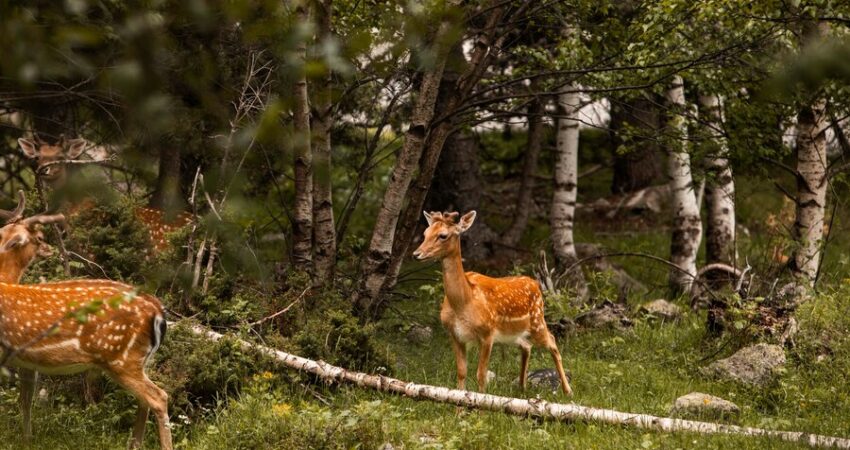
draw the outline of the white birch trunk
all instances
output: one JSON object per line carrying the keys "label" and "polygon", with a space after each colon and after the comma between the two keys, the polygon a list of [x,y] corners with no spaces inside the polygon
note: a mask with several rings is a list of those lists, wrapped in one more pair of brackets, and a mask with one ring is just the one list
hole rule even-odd
{"label": "white birch trunk", "polygon": [[[792,272],[802,285],[813,287],[816,280],[820,262],[827,188],[827,160],[825,131],[827,127],[826,112],[826,99],[816,99],[811,105],[805,105],[798,113],[796,142],[797,172],[797,195],[796,218],[793,230],[793,236],[797,244],[790,267]],[[801,33],[801,47],[805,48],[820,45],[829,32],[829,24],[824,21],[811,20],[803,22]]]}
{"label": "white birch trunk", "polygon": [[734,264],[736,257],[736,244],[735,187],[731,166],[728,158],[729,148],[723,133],[723,115],[721,98],[715,95],[700,96],[702,116],[709,128],[708,134],[712,139],[712,150],[706,158],[706,165],[710,178],[706,187],[707,218],[706,229],[706,264],[719,263]]}
{"label": "white birch trunk", "polygon": [[[310,122],[310,109],[307,80],[304,72],[306,61],[306,42],[302,41],[297,44],[295,53],[299,63],[301,72],[294,84],[292,94],[293,98],[294,158],[295,197],[293,212],[293,240],[292,257],[294,266],[298,269],[304,271],[311,271],[312,258],[313,226],[313,201],[312,158]],[[309,19],[307,10],[304,5],[297,5],[296,10],[296,16],[299,21],[305,22]]]}
{"label": "white birch trunk", "polygon": [[798,176],[797,181],[797,196],[796,219],[794,226],[794,237],[798,244],[793,256],[792,271],[802,282],[813,287],[820,262],[827,188],[827,163],[825,131],[827,124],[825,113],[826,102],[822,99],[802,109],[798,115],[796,147]]}
{"label": "white birch trunk", "polygon": [[[551,235],[556,261],[560,265],[573,263],[577,258],[573,234],[575,209],[577,194],[578,150],[579,146],[579,126],[578,115],[580,107],[580,95],[576,92],[565,92],[560,94],[557,99],[558,104],[557,111],[562,116],[557,119],[556,150],[554,169],[554,185],[550,216]],[[575,90],[573,85],[565,87],[567,91]]]}
{"label": "white birch trunk", "polygon": [[[797,432],[781,431],[669,418],[600,409],[571,404],[554,403],[543,400],[514,398],[407,382],[393,378],[350,371],[322,362],[304,358],[275,349],[235,338],[236,343],[245,351],[256,351],[288,367],[312,374],[327,382],[345,382],[379,391],[392,393],[410,398],[427,400],[490,411],[501,412],[522,417],[535,417],[561,421],[582,421],[621,425],[666,432],[683,431],[707,434],[732,434],[769,437],[814,446],[850,449],[850,439]],[[193,333],[212,341],[222,340],[226,336],[196,325],[189,325],[188,329]]]}
{"label": "white birch trunk", "polygon": [[702,227],[691,170],[690,156],[688,152],[688,138],[687,121],[685,116],[686,108],[683,79],[679,76],[674,76],[671,85],[666,93],[666,98],[671,110],[667,131],[674,135],[676,143],[670,149],[668,156],[668,175],[670,179],[673,205],[673,225],[671,244],[671,260],[680,270],[671,270],[669,283],[675,292],[688,292],[697,273],[696,260],[701,239]]}

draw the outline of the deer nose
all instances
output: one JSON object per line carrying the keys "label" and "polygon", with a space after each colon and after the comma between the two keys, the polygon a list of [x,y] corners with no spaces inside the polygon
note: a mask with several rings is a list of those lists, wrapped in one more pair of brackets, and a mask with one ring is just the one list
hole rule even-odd
{"label": "deer nose", "polygon": [[421,251],[418,249],[413,252],[413,256],[417,259],[423,259],[421,258],[422,254]]}

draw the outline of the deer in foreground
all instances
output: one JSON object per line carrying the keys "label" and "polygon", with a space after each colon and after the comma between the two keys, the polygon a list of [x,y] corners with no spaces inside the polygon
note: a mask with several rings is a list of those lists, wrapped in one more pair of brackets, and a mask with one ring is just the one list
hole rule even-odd
{"label": "deer in foreground", "polygon": [[167,329],[163,307],[158,299],[150,295],[137,293],[132,286],[106,280],[79,280],[28,285],[17,284],[23,272],[37,255],[46,251],[38,226],[65,220],[63,215],[38,215],[26,218],[22,215],[25,200],[21,191],[18,207],[13,211],[0,210],[0,220],[7,224],[0,229],[0,349],[4,358],[11,354],[10,365],[18,368],[21,381],[20,407],[22,415],[24,441],[32,438],[31,410],[38,372],[54,375],[74,374],[90,369],[100,369],[137,398],[140,404],[129,448],[137,448],[141,446],[149,411],[153,410],[158,426],[161,449],[172,450],[172,445],[167,408],[167,394],[150,380],[145,373],[146,364],[159,347]]}
{"label": "deer in foreground", "polygon": [[[37,176],[51,190],[61,189],[66,185],[69,177],[73,175],[63,162],[74,161],[82,156],[88,143],[85,139],[78,139],[66,140],[63,136],[58,142],[51,144],[39,139],[33,140],[20,138],[18,142],[24,155],[35,162]],[[193,222],[193,216],[185,211],[178,214],[172,219],[168,219],[162,210],[150,207],[139,207],[134,210],[134,215],[147,229],[150,241],[154,251],[159,254],[170,246],[167,240],[168,234],[184,228]],[[71,215],[87,206],[83,205],[72,205],[67,211]]]}
{"label": "deer in foreground", "polygon": [[544,307],[542,293],[538,284],[534,279],[524,276],[493,278],[474,272],[464,272],[461,255],[461,234],[467,231],[474,222],[476,211],[470,211],[457,221],[458,213],[423,212],[429,226],[424,233],[424,240],[413,254],[419,260],[441,260],[445,292],[440,318],[450,337],[450,341],[456,357],[458,389],[464,389],[467,372],[467,344],[478,344],[480,348],[477,376],[479,391],[485,392],[487,370],[492,347],[495,342],[517,345],[521,351],[521,368],[519,382],[524,390],[526,383],[529,359],[533,345],[543,346],[550,351],[559,376],[563,392],[568,395],[573,394],[564,371],[560,354],[554,337],[549,331],[544,319]]}

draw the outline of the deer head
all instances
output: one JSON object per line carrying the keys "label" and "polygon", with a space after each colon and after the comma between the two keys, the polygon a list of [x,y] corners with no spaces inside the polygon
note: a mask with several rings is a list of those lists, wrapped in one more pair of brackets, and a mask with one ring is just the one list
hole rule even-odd
{"label": "deer head", "polygon": [[23,191],[18,191],[19,201],[17,207],[12,211],[0,210],[0,218],[5,224],[0,230],[0,282],[17,283],[25,270],[36,256],[48,256],[52,255],[52,249],[44,240],[44,235],[41,229],[42,225],[61,222],[65,220],[64,215],[60,214],[53,215],[41,214],[26,218],[22,217],[26,201]]}
{"label": "deer head", "polygon": [[61,187],[67,179],[67,168],[61,161],[75,160],[83,154],[88,142],[84,139],[76,139],[66,140],[63,135],[58,142],[52,145],[38,138],[34,140],[20,138],[18,142],[25,156],[35,161],[37,168],[36,172],[38,177],[52,188]]}
{"label": "deer head", "polygon": [[428,212],[422,211],[428,223],[428,227],[424,233],[424,239],[422,243],[412,255],[419,260],[434,259],[441,259],[459,254],[460,250],[460,235],[470,228],[476,218],[476,211],[469,211],[457,221],[459,212]]}

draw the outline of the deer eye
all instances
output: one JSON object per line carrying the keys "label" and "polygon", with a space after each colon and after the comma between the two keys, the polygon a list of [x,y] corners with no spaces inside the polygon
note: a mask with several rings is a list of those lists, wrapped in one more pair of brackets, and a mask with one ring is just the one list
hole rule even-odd
{"label": "deer eye", "polygon": [[445,233],[443,233],[438,236],[440,240],[445,240],[447,239],[449,235]]}

